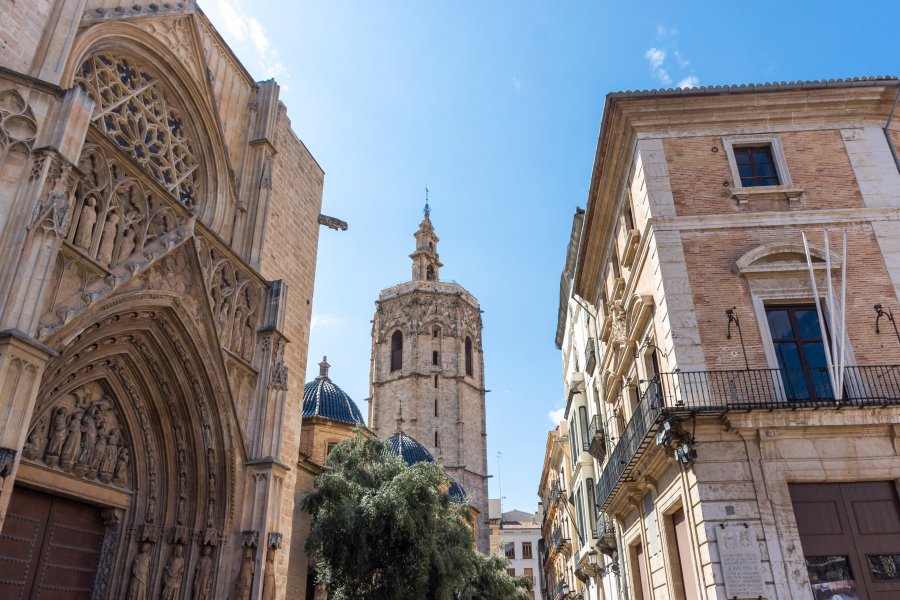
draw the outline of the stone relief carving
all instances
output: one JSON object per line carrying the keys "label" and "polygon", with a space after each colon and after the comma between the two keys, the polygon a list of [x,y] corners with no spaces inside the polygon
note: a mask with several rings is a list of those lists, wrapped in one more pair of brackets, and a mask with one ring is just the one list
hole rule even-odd
{"label": "stone relief carving", "polygon": [[196,77],[200,72],[197,58],[191,41],[193,37],[189,17],[185,18],[156,20],[147,20],[136,22],[139,26],[143,25],[147,29],[152,32],[157,39],[162,41],[188,70]]}
{"label": "stone relief carving", "polygon": [[242,550],[242,559],[240,569],[235,584],[235,600],[249,600],[251,596],[254,576],[254,559],[253,554],[254,548],[245,545]]}
{"label": "stone relief carving", "polygon": [[194,600],[210,600],[214,564],[211,556],[212,552],[212,548],[208,545],[204,545],[201,550],[201,554],[196,566],[192,592]]}
{"label": "stone relief carving", "polygon": [[47,417],[40,417],[30,430],[23,452],[23,458],[35,462],[42,462],[46,465],[80,477],[124,488],[128,487],[130,454],[127,442],[122,435],[118,416],[111,398],[95,381],[73,390],[54,401]]}
{"label": "stone relief carving", "polygon": [[251,362],[256,344],[256,332],[260,318],[259,309],[264,288],[240,268],[235,263],[202,237],[197,237],[200,262],[207,281],[208,298],[218,332],[220,343],[234,354],[247,362]]}
{"label": "stone relief carving", "polygon": [[200,192],[199,164],[181,112],[175,107],[158,79],[139,59],[99,52],[87,59],[76,75],[74,83],[82,86],[96,102],[93,121],[99,128],[185,206],[195,208]]}
{"label": "stone relief carving", "polygon": [[129,584],[126,600],[147,600],[149,592],[150,550],[150,544],[144,541],[140,546],[139,552],[133,559]]}
{"label": "stone relief carving", "polygon": [[618,345],[624,343],[627,337],[626,313],[624,308],[620,302],[617,301],[610,304],[609,317],[611,319],[610,330],[610,339],[612,343]]}
{"label": "stone relief carving", "polygon": [[50,171],[48,175],[48,192],[36,209],[28,229],[40,228],[61,238],[65,233],[72,208],[69,202],[76,180],[72,173],[72,166],[66,163],[62,164],[46,155],[35,159],[35,169],[39,171],[43,168],[42,161],[50,161]]}
{"label": "stone relief carving", "polygon": [[176,545],[173,553],[166,564],[163,574],[163,588],[160,596],[161,600],[177,600],[181,588],[185,565],[184,554],[184,547],[181,545]]}
{"label": "stone relief carving", "polygon": [[12,152],[19,152],[27,156],[31,154],[37,131],[37,125],[33,113],[27,103],[16,90],[6,90],[0,93],[0,162],[4,161],[7,155]]}

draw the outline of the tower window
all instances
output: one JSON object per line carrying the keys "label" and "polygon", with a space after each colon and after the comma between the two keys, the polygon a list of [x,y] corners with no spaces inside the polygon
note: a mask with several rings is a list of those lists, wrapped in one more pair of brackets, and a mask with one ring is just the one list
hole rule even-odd
{"label": "tower window", "polygon": [[471,376],[473,375],[473,367],[472,346],[472,342],[470,337],[465,337],[465,346],[464,350],[465,354],[465,369],[466,375]]}
{"label": "tower window", "polygon": [[439,442],[438,433],[436,430],[434,433],[434,443],[435,447],[439,447]]}
{"label": "tower window", "polygon": [[426,279],[429,281],[434,281],[435,279],[435,274],[434,267],[430,265],[429,265],[426,270]]}
{"label": "tower window", "polygon": [[438,398],[435,398],[434,403],[434,416],[438,417]]}
{"label": "tower window", "polygon": [[391,371],[399,371],[402,367],[403,341],[402,333],[398,330],[393,333],[391,341]]}
{"label": "tower window", "polygon": [[436,366],[439,365],[439,352],[435,350],[435,351],[432,352],[432,364]]}
{"label": "tower window", "polygon": [[434,375],[434,388],[438,388],[438,375]]}
{"label": "tower window", "polygon": [[440,336],[440,327],[436,325],[435,325],[432,330],[432,334],[434,338],[439,338]]}

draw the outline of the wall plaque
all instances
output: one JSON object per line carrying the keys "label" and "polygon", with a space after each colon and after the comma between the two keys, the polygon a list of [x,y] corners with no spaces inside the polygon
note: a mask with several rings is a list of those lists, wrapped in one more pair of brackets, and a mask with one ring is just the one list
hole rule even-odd
{"label": "wall plaque", "polygon": [[767,598],[767,593],[762,574],[762,560],[754,528],[746,525],[737,526],[720,526],[716,528],[716,537],[724,579],[726,597],[730,599],[759,598]]}

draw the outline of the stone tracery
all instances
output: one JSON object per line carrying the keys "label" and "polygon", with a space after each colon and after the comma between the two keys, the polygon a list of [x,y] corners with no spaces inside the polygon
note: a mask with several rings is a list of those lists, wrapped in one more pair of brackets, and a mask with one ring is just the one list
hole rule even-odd
{"label": "stone tracery", "polygon": [[97,102],[93,119],[99,128],[187,207],[194,208],[199,197],[199,164],[181,112],[173,106],[171,99],[148,68],[136,59],[104,53],[99,53],[87,58],[75,78],[75,83],[82,86]]}

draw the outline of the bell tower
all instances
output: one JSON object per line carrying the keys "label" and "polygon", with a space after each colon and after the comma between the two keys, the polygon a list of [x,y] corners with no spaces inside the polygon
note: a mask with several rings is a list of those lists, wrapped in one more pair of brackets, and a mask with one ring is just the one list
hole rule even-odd
{"label": "bell tower", "polygon": [[438,238],[430,218],[430,208],[426,197],[424,216],[415,235],[411,280],[383,290],[378,297],[373,323],[370,381],[369,428],[385,440],[396,432],[398,415],[402,415],[404,432],[424,446],[452,478],[463,487],[471,505],[479,511],[476,521],[477,547],[487,553],[489,541],[484,373],[483,369],[481,309],[475,297],[458,284],[440,281],[441,264],[437,251]]}

